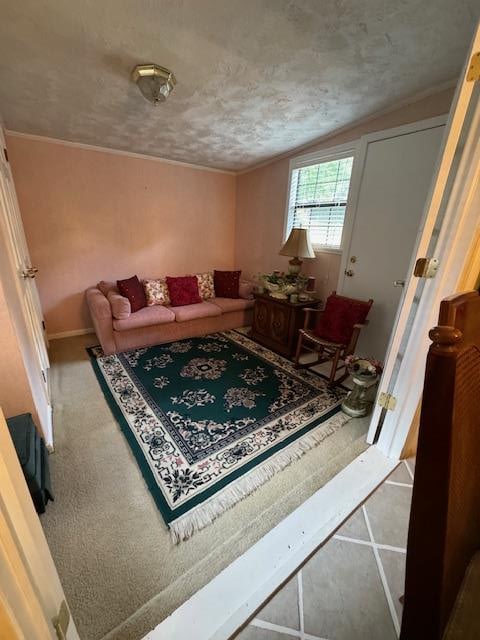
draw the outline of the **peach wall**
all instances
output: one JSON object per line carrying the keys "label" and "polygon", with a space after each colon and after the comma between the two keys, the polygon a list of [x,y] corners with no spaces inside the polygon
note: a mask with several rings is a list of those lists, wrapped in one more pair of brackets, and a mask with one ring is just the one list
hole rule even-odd
{"label": "peach wall", "polygon": [[52,334],[91,327],[84,299],[84,290],[101,279],[113,279],[128,277],[136,273],[141,276],[179,275],[212,268],[232,268],[234,259],[235,176],[152,160],[68,146],[52,142],[10,135],[6,139],[32,262],[39,270],[37,280],[48,333]]}
{"label": "peach wall", "polygon": [[[293,157],[321,149],[325,149],[356,140],[368,133],[379,131],[443,114],[449,111],[455,89],[448,89],[398,109],[368,120],[330,136],[315,144],[238,176],[237,183],[235,262],[249,275],[268,272],[274,269],[287,269],[289,259],[278,255],[282,245],[288,183],[289,161]],[[304,271],[317,278],[317,291],[323,299],[337,286],[341,258],[340,254],[320,252],[314,260],[304,261]]]}

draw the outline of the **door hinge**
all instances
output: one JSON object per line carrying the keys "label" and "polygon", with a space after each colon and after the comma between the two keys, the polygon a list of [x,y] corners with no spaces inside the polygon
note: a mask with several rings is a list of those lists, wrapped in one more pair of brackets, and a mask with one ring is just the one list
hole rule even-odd
{"label": "door hinge", "polygon": [[475,52],[472,56],[466,78],[467,81],[476,81],[480,80],[480,52]]}
{"label": "door hinge", "polygon": [[70,613],[66,604],[65,599],[61,603],[59,610],[58,615],[52,619],[52,623],[55,629],[58,640],[66,640],[67,632],[70,620]]}
{"label": "door hinge", "polygon": [[8,152],[6,148],[4,148],[4,156],[7,163],[9,163],[9,161]]}
{"label": "door hinge", "polygon": [[384,409],[393,411],[395,408],[397,403],[397,399],[391,394],[383,392],[381,392],[378,399],[378,405],[384,408]]}
{"label": "door hinge", "polygon": [[419,258],[416,262],[414,270],[414,276],[421,278],[434,278],[437,272],[439,265],[439,260],[435,258]]}
{"label": "door hinge", "polygon": [[44,382],[46,383],[47,381],[46,375],[44,370],[41,371]]}
{"label": "door hinge", "polygon": [[45,321],[43,320],[41,321],[43,330],[44,332],[46,329]]}

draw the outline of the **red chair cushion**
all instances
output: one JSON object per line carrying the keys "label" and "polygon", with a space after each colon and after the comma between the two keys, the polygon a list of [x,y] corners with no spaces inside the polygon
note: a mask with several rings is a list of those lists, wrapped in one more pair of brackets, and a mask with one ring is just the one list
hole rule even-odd
{"label": "red chair cushion", "polygon": [[172,307],[201,303],[202,299],[199,294],[198,281],[196,276],[172,277],[167,276],[166,281],[169,293],[170,301]]}
{"label": "red chair cushion", "polygon": [[137,311],[147,306],[147,303],[144,289],[137,276],[135,275],[130,278],[122,280],[117,280],[117,287],[120,294],[128,299],[130,303],[132,313]]}
{"label": "red chair cushion", "polygon": [[241,271],[220,271],[214,270],[214,282],[215,296],[222,298],[239,298],[239,293],[240,277]]}
{"label": "red chair cushion", "polygon": [[314,329],[314,333],[325,340],[346,345],[349,343],[354,329],[354,325],[365,321],[371,306],[371,302],[366,302],[332,294],[328,297],[324,312],[321,314],[318,322]]}

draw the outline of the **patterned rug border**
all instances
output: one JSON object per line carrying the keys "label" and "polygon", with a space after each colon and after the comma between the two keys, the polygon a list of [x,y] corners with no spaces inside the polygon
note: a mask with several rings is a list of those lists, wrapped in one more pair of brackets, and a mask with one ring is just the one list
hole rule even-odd
{"label": "patterned rug border", "polygon": [[[325,414],[307,424],[303,428],[259,455],[242,467],[233,471],[203,493],[192,498],[174,511],[170,508],[157,483],[141,448],[121,408],[115,399],[97,361],[98,353],[98,345],[86,349],[90,359],[94,372],[107,403],[130,447],[147,486],[164,520],[171,532],[173,541],[177,543],[190,537],[197,531],[212,523],[217,517],[246,497],[270,479],[278,472],[302,456],[306,452],[319,444],[327,437],[348,421],[348,417],[340,411],[340,402]],[[255,347],[263,347],[241,332],[221,332],[228,338],[230,333],[237,333]],[[263,356],[252,349],[254,355],[263,360]],[[291,361],[280,356],[291,367]],[[240,344],[240,347],[249,350],[248,346]],[[317,377],[323,377],[311,371]]]}

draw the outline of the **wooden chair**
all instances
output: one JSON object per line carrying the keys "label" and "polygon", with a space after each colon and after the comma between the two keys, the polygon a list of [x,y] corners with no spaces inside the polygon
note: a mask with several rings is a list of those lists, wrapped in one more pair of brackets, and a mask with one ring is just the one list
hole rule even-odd
{"label": "wooden chair", "polygon": [[[366,318],[363,323],[354,323],[351,328],[351,333],[349,341],[345,343],[333,342],[316,334],[314,330],[310,328],[312,324],[311,319],[312,314],[322,314],[326,311],[312,308],[304,308],[305,314],[304,328],[299,330],[299,334],[295,358],[295,368],[310,367],[332,360],[332,365],[330,375],[326,376],[329,386],[342,383],[349,376],[344,362],[346,357],[354,353],[359,336],[362,328],[368,324]],[[300,365],[299,361],[302,349],[318,354],[315,361]],[[336,297],[355,303],[361,303],[368,306],[367,314],[374,300],[362,301],[341,296]],[[345,369],[344,374],[336,381],[336,375],[341,369]],[[331,296],[336,296],[335,290]]]}

